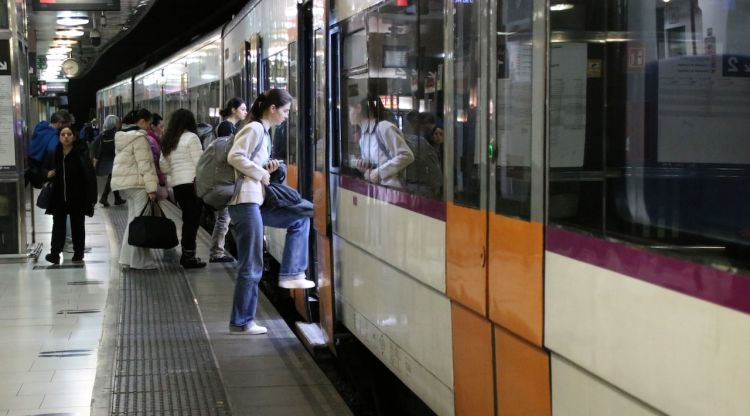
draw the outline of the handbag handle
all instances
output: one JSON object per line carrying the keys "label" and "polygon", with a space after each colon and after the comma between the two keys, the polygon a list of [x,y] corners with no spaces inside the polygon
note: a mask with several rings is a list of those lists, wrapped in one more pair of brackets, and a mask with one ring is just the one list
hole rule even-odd
{"label": "handbag handle", "polygon": [[[160,206],[158,202],[155,202],[150,199],[149,198],[144,206],[144,207],[139,215],[139,216],[143,216],[149,206],[151,207],[150,214],[150,216],[156,216],[163,217],[163,211]],[[156,215],[157,211],[155,208],[158,208],[158,214],[160,215]]]}

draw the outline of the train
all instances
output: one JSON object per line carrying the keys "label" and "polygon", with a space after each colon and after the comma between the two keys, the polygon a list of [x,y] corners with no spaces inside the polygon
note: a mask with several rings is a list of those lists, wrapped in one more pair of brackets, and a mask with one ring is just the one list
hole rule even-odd
{"label": "train", "polygon": [[[293,293],[302,335],[335,354],[342,327],[355,336],[437,415],[561,415],[750,414],[750,355],[750,251],[750,147],[746,137],[750,121],[750,42],[743,24],[750,15],[750,1],[679,0],[648,2],[605,0],[335,0],[252,0],[230,21],[163,62],[97,92],[98,119],[142,107],[166,116],[180,106],[193,110],[199,122],[218,124],[221,104],[236,95],[250,102],[268,88],[285,88],[296,98],[288,122],[273,132],[274,156],[288,163],[288,183],[314,202],[311,275],[317,287]],[[439,168],[424,169],[438,185],[373,182],[354,168],[361,151],[361,133],[351,113],[365,99],[377,101],[408,140],[416,161],[438,160]],[[284,245],[283,232],[268,228],[268,252],[279,259]]]}

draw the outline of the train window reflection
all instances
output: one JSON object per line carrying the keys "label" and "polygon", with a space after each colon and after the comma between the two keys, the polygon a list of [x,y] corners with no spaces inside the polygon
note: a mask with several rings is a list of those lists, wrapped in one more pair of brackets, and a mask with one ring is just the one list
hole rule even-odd
{"label": "train window reflection", "polygon": [[443,132],[442,127],[443,101],[442,74],[444,51],[442,42],[433,42],[429,40],[442,38],[444,18],[442,1],[430,0],[406,6],[394,1],[389,1],[375,9],[349,19],[342,24],[342,48],[340,86],[340,164],[343,174],[357,177],[381,185],[436,199],[443,198]]}
{"label": "train window reflection", "polygon": [[497,118],[496,127],[497,153],[495,164],[496,212],[526,219],[530,219],[531,203],[531,177],[532,85],[532,2],[513,2],[505,1],[498,10],[497,25],[497,79],[496,88]]}
{"label": "train window reflection", "polygon": [[[707,0],[679,0],[615,7],[615,1],[589,1],[574,14],[553,16],[551,24],[553,46],[550,54],[549,139],[550,171],[549,222],[587,230],[596,234],[623,239],[713,264],[719,262],[747,269],[750,250],[750,198],[750,145],[746,139],[750,118],[750,45],[745,22],[750,15],[744,2],[719,2]],[[606,21],[606,28],[597,27]]]}
{"label": "train window reflection", "polygon": [[453,81],[454,109],[453,117],[454,129],[454,176],[454,203],[479,209],[481,203],[480,152],[480,138],[478,112],[480,68],[479,23],[480,7],[476,3],[455,3],[454,30],[456,34],[454,38],[455,76]]}

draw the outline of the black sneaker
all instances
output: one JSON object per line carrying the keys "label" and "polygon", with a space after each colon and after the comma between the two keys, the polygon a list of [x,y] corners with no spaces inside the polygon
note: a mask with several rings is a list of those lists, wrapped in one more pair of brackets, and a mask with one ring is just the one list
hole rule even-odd
{"label": "black sneaker", "polygon": [[50,253],[45,256],[45,260],[51,263],[56,265],[60,263],[60,256],[61,255],[57,254]]}
{"label": "black sneaker", "polygon": [[110,205],[107,200],[100,200],[99,203],[104,207],[109,207]]}
{"label": "black sneaker", "polygon": [[190,257],[186,258],[185,257],[181,258],[180,263],[181,264],[183,268],[187,269],[194,268],[201,268],[206,266],[206,263],[201,261],[201,259],[197,257]]}
{"label": "black sneaker", "polygon": [[72,262],[79,263],[83,262],[84,256],[83,254],[77,255],[79,254],[75,254],[72,258]]}
{"label": "black sneaker", "polygon": [[234,262],[234,258],[233,257],[224,255],[226,256],[211,256],[209,259],[209,263],[229,263]]}
{"label": "black sneaker", "polygon": [[116,205],[121,205],[126,203],[126,200],[122,199],[116,199],[114,203]]}

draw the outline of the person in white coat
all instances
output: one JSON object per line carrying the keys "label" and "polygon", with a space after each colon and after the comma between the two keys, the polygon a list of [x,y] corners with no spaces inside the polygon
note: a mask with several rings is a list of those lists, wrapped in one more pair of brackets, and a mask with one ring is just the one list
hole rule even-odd
{"label": "person in white coat", "polygon": [[159,164],[163,173],[167,174],[168,182],[173,189],[176,201],[182,210],[182,237],[181,241],[182,255],[179,263],[185,268],[196,268],[205,267],[206,263],[196,256],[196,238],[199,225],[201,209],[201,202],[195,192],[194,180],[196,173],[196,167],[203,150],[200,140],[196,133],[197,127],[195,118],[192,112],[186,109],[178,109],[171,115],[166,130],[161,138],[161,149],[162,153]]}
{"label": "person in white coat", "polygon": [[[147,109],[140,109],[131,112],[123,118],[122,130],[115,134],[115,155],[112,172],[111,187],[113,191],[120,191],[121,196],[128,202],[128,223],[138,216],[145,206],[149,199],[155,201],[158,182],[153,157],[147,136],[147,130],[151,122],[152,115]],[[156,263],[152,257],[149,249],[132,246],[128,244],[128,227],[126,227],[123,237],[119,260],[119,264],[124,268],[143,269],[156,269]]]}
{"label": "person in white coat", "polygon": [[402,131],[392,122],[393,116],[385,109],[378,96],[368,94],[367,98],[349,106],[349,123],[359,129],[360,134],[359,143],[361,158],[354,161],[354,167],[360,171],[366,180],[388,186],[402,188],[404,184],[401,179],[403,170],[414,161],[415,157],[405,140]]}

